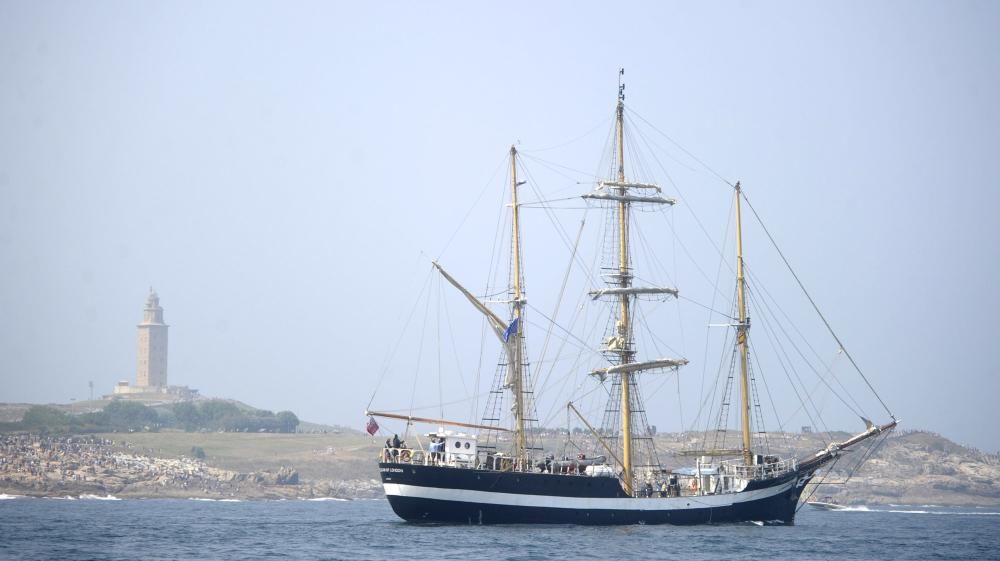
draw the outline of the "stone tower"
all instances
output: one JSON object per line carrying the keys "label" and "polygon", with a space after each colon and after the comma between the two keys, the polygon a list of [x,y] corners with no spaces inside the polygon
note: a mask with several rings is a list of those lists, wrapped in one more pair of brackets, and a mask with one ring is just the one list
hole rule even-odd
{"label": "stone tower", "polygon": [[138,352],[137,375],[137,387],[165,388],[167,384],[168,325],[163,322],[163,309],[159,304],[158,294],[151,288],[144,308],[143,321],[138,326],[137,348]]}

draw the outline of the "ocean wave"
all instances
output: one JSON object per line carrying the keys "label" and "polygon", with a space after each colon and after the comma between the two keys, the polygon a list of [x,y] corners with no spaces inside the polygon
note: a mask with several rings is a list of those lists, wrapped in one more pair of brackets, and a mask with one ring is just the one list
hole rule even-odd
{"label": "ocean wave", "polygon": [[79,499],[84,500],[92,500],[113,501],[117,501],[121,500],[121,499],[109,494],[105,496],[101,496],[90,494],[84,494],[80,495]]}
{"label": "ocean wave", "polygon": [[0,494],[0,500],[10,500],[22,498],[26,497],[22,495],[16,495]]}
{"label": "ocean wave", "polygon": [[55,500],[78,500],[78,498],[76,497],[70,496],[66,496],[58,497],[55,496],[51,497],[45,497],[46,499]]}
{"label": "ocean wave", "polygon": [[[920,508],[903,508],[875,509],[864,506],[859,506],[855,507],[846,507],[841,509],[837,509],[830,512],[872,512],[902,514],[917,514],[938,515],[961,516],[1000,516],[1000,512],[989,511],[985,512],[942,510],[928,510]],[[912,505],[899,505],[889,504],[888,507],[904,507]],[[933,507],[936,508],[947,508],[945,507]],[[973,507],[976,508],[985,508],[983,507]]]}
{"label": "ocean wave", "polygon": [[351,499],[332,497],[318,497],[316,498],[306,498],[301,500],[320,502],[326,502],[330,501],[335,502],[346,502]]}
{"label": "ocean wave", "polygon": [[187,499],[191,501],[210,502],[243,502],[239,499],[235,499],[231,498],[227,499],[220,499],[197,497],[190,497]]}

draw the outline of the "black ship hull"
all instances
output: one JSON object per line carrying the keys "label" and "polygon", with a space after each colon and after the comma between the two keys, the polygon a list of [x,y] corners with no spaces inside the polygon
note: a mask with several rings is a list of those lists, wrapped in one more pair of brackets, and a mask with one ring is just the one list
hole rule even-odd
{"label": "black ship hull", "polygon": [[792,525],[800,494],[813,472],[793,471],[772,479],[751,482],[742,492],[713,495],[635,498],[625,495],[617,478],[559,474],[502,472],[438,466],[380,463],[380,472],[388,501],[397,515],[410,522],[468,524],[570,524],[593,525],[668,524],[680,525],[749,522]]}

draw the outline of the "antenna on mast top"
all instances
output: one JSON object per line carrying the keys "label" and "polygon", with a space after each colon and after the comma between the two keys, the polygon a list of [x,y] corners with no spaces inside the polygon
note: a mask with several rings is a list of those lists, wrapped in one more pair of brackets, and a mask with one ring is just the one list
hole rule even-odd
{"label": "antenna on mast top", "polygon": [[618,97],[619,101],[624,101],[625,97],[624,93],[625,87],[623,80],[624,68],[619,68],[619,78]]}

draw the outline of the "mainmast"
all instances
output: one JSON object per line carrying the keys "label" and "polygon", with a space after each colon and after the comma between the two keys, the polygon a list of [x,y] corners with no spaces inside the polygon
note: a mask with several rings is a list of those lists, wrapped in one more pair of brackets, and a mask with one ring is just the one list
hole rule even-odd
{"label": "mainmast", "polygon": [[749,393],[747,332],[749,328],[749,320],[746,310],[744,265],[742,251],[741,209],[740,205],[741,187],[738,181],[735,186],[736,234],[737,280],[737,291],[739,322],[737,326],[737,339],[740,356],[740,381],[741,399],[740,403],[742,438],[742,452],[745,465],[752,465],[752,459],[750,425],[750,402]]}
{"label": "mainmast", "polygon": [[[603,348],[611,365],[593,369],[590,374],[599,377],[602,382],[610,375],[619,383],[613,387],[620,390],[620,396],[611,393],[611,399],[621,399],[619,404],[610,403],[607,412],[620,412],[620,434],[622,442],[622,455],[620,459],[623,490],[631,496],[634,491],[633,413],[638,413],[640,420],[644,420],[641,397],[631,383],[633,378],[643,372],[678,367],[687,364],[686,359],[659,358],[637,361],[633,330],[633,302],[641,295],[677,296],[677,289],[663,286],[633,286],[629,240],[630,220],[630,208],[633,203],[674,205],[676,200],[662,196],[659,185],[626,179],[624,159],[624,85],[620,80],[616,110],[615,133],[616,150],[611,168],[617,172],[614,179],[599,181],[596,190],[583,195],[583,198],[604,202],[617,211],[617,232],[612,231],[619,251],[610,265],[614,273],[606,275],[609,287],[591,290],[590,294],[595,300],[604,297],[612,298],[617,305],[613,330],[605,339]],[[655,452],[650,441],[650,460],[655,465]],[[615,423],[609,415],[605,422]]]}
{"label": "mainmast", "polygon": [[[628,268],[629,259],[628,244],[628,206],[626,196],[624,157],[623,111],[624,107],[624,85],[620,83],[616,115],[618,178],[619,187],[615,190],[621,198],[618,203],[618,236],[619,254],[618,273],[619,287],[623,289],[620,298],[620,311],[618,323],[618,330],[623,342],[619,350],[619,364],[623,365],[632,362],[633,351],[631,343],[629,295],[626,289],[631,285],[631,279]],[[622,459],[624,491],[628,494],[633,494],[633,461],[631,445],[631,407],[630,386],[631,372],[620,373],[623,455]]]}
{"label": "mainmast", "polygon": [[524,424],[524,410],[523,373],[521,319],[523,302],[521,288],[520,240],[519,225],[519,212],[517,190],[518,186],[524,183],[517,182],[516,148],[512,145],[510,149],[511,164],[512,215],[513,287],[514,291],[512,329],[508,328],[510,341],[507,342],[514,351],[510,353],[512,373],[516,424],[515,437],[517,462],[526,462],[526,438]]}

